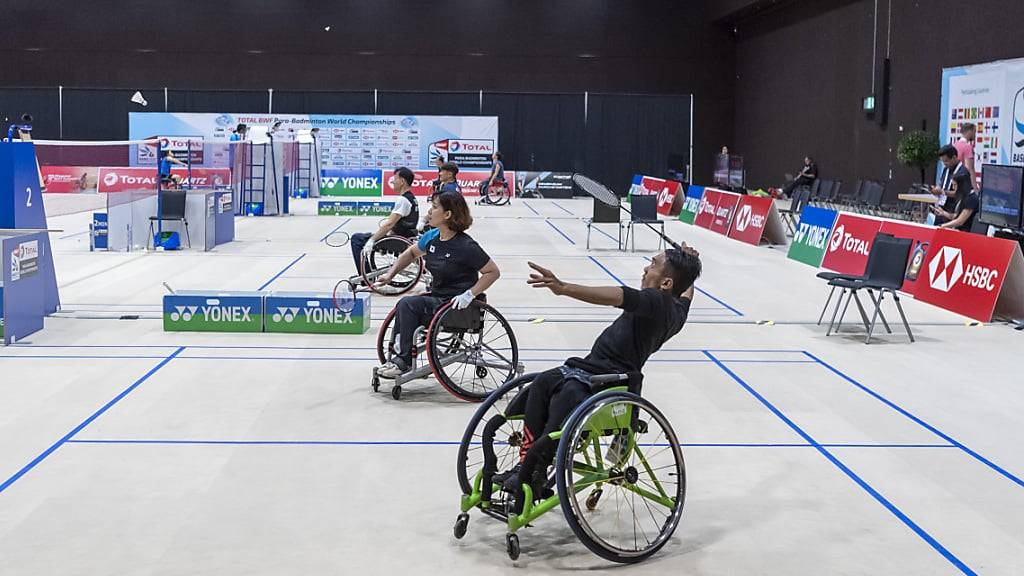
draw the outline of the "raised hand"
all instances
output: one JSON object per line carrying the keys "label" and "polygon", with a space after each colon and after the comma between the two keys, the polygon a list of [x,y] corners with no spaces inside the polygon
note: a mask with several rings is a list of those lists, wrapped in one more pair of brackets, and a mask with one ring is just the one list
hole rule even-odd
{"label": "raised hand", "polygon": [[553,272],[538,265],[532,262],[527,263],[535,272],[530,274],[530,278],[526,282],[534,288],[547,288],[557,295],[563,295],[566,284],[555,276]]}

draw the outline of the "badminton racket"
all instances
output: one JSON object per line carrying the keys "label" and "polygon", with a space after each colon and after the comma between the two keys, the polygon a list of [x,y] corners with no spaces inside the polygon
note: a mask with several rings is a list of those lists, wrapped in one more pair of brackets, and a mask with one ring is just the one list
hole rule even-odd
{"label": "badminton racket", "polygon": [[[604,185],[580,173],[577,173],[572,176],[573,182],[585,192],[599,201],[609,206],[618,207],[623,210],[632,215],[631,211],[622,205],[618,196],[611,190]],[[669,245],[678,250],[683,250],[681,246],[666,235],[647,222],[642,222],[651,230],[657,234],[666,241]]]}
{"label": "badminton racket", "polygon": [[349,243],[350,237],[349,233],[342,231],[336,231],[328,235],[324,240],[324,241],[328,246],[338,248],[343,247]]}
{"label": "badminton racket", "polygon": [[[333,301],[336,308],[346,314],[350,314],[355,309],[359,293],[372,292],[368,286],[362,286],[349,279],[342,279],[336,285],[333,292]],[[364,314],[369,312],[364,310]]]}

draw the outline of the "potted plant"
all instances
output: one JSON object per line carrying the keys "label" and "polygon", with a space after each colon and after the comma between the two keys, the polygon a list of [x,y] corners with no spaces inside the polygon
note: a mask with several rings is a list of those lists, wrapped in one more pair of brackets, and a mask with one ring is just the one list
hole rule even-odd
{"label": "potted plant", "polygon": [[919,130],[907,133],[898,143],[896,156],[901,163],[909,167],[917,167],[920,172],[920,182],[924,183],[926,169],[934,165],[938,157],[938,137],[929,131]]}

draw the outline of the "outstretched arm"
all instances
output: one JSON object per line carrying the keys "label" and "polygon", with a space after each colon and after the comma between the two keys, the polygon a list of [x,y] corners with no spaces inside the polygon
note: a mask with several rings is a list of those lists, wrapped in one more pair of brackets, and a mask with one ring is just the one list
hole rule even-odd
{"label": "outstretched arm", "polygon": [[547,288],[557,295],[566,296],[591,304],[618,307],[622,305],[624,296],[622,287],[611,286],[605,287],[588,286],[566,283],[557,278],[552,272],[529,261],[529,266],[535,271],[526,282],[535,288]]}

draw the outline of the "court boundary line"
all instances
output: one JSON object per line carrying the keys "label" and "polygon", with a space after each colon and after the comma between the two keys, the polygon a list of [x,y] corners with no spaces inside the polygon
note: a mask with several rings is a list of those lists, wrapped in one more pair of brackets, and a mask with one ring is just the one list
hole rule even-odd
{"label": "court boundary line", "polygon": [[294,265],[304,258],[308,254],[303,253],[286,266],[266,282],[257,289],[257,291],[262,291],[281,276],[289,269]]}
{"label": "court boundary line", "polygon": [[326,239],[346,225],[351,222],[352,218],[348,218],[332,230],[322,238],[321,237],[320,243],[325,243]]}

